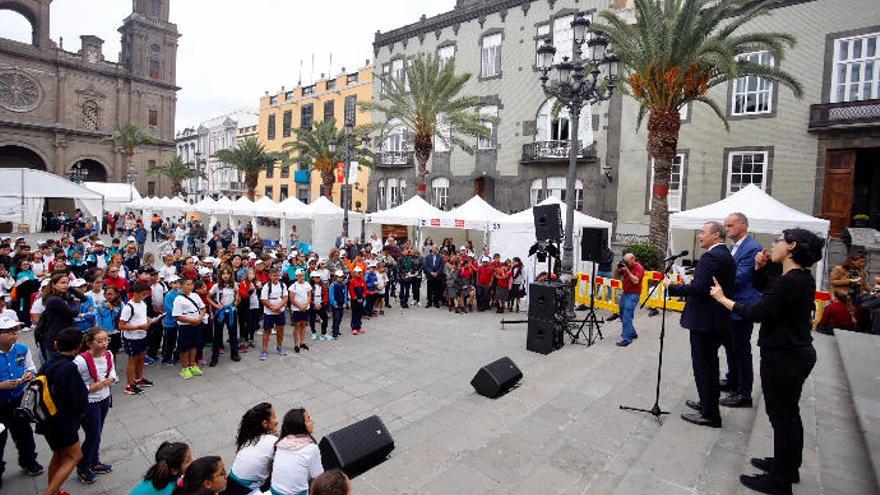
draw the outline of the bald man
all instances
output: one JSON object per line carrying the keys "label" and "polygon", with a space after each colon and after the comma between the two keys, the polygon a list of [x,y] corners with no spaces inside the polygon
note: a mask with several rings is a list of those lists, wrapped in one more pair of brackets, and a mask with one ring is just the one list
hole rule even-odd
{"label": "bald man", "polygon": [[638,336],[633,323],[635,310],[638,304],[644,272],[644,268],[637,260],[633,253],[626,253],[617,267],[614,277],[623,281],[623,288],[619,303],[622,328],[621,340],[616,343],[617,346],[625,347],[632,343]]}

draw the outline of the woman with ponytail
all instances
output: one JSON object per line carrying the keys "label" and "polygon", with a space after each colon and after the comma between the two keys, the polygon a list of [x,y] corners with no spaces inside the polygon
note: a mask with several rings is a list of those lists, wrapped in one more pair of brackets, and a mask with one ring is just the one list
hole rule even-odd
{"label": "woman with ponytail", "polygon": [[313,422],[309,412],[301,408],[297,408],[287,412],[283,420],[279,439],[275,446],[275,452],[271,480],[271,494],[276,495],[292,495],[307,494],[310,486],[310,481],[323,473],[320,451],[313,436]]}
{"label": "woman with ponytail", "polygon": [[268,479],[271,471],[277,438],[278,421],[275,411],[270,403],[263,402],[249,409],[243,416],[241,420],[236,440],[237,453],[228,476],[228,482],[224,495],[246,495],[261,487]]}
{"label": "woman with ponytail", "polygon": [[195,460],[187,467],[182,481],[177,488],[173,491],[173,495],[216,495],[224,492],[227,486],[227,473],[221,457],[217,456],[206,456]]}
{"label": "woman with ponytail", "polygon": [[166,441],[160,445],[155,455],[155,464],[146,471],[143,481],[134,488],[130,495],[171,495],[176,487],[183,474],[192,461],[191,451],[187,443]]}

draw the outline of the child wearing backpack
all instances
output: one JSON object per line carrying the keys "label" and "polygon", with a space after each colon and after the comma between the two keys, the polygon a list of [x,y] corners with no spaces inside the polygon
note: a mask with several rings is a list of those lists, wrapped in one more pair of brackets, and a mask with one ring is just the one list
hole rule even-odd
{"label": "child wearing backpack", "polygon": [[109,349],[114,356],[117,354],[122,347],[121,334],[118,327],[122,301],[118,289],[112,286],[109,286],[104,289],[104,300],[96,309],[96,326],[104,329],[110,338]]}
{"label": "child wearing backpack", "polygon": [[73,360],[88,390],[88,409],[81,421],[85,435],[85,439],[82,445],[83,457],[78,466],[78,479],[85,484],[93,484],[96,480],[96,474],[105,474],[112,471],[112,466],[100,462],[99,451],[102,431],[112,400],[110,390],[111,385],[117,381],[117,376],[112,353],[108,349],[109,337],[106,331],[96,326],[83,335],[82,353]]}
{"label": "child wearing backpack", "polygon": [[144,301],[150,294],[150,287],[146,282],[136,281],[132,288],[131,300],[124,304],[121,311],[119,321],[119,328],[122,332],[122,341],[125,352],[128,357],[128,361],[126,369],[127,385],[124,391],[127,395],[139,395],[143,393],[142,387],[150,387],[154,384],[143,376],[147,346],[147,330],[159,319],[155,317],[148,317],[147,306]]}

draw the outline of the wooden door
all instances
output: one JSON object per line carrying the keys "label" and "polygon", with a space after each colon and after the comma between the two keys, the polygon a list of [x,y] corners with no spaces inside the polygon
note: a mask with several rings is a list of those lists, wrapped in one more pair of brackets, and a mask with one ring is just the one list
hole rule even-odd
{"label": "wooden door", "polygon": [[825,167],[825,176],[822,217],[831,221],[831,236],[839,237],[843,229],[849,226],[853,199],[856,155],[855,150],[830,150],[826,152]]}

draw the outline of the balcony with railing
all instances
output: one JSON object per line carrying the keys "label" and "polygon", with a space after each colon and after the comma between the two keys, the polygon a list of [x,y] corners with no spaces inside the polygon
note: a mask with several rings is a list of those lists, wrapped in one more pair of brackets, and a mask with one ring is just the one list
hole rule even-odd
{"label": "balcony with railing", "polygon": [[[523,149],[521,163],[552,162],[566,161],[570,158],[571,149],[570,140],[550,140],[548,141],[537,141],[524,144]],[[595,149],[591,146],[584,149],[582,141],[578,141],[578,159],[583,159],[595,157]]]}
{"label": "balcony with railing", "polygon": [[412,166],[414,163],[414,151],[382,151],[379,155],[378,165],[381,167],[394,168]]}
{"label": "balcony with railing", "polygon": [[880,99],[833,103],[817,104],[811,105],[808,132],[819,132],[846,129],[880,127]]}

